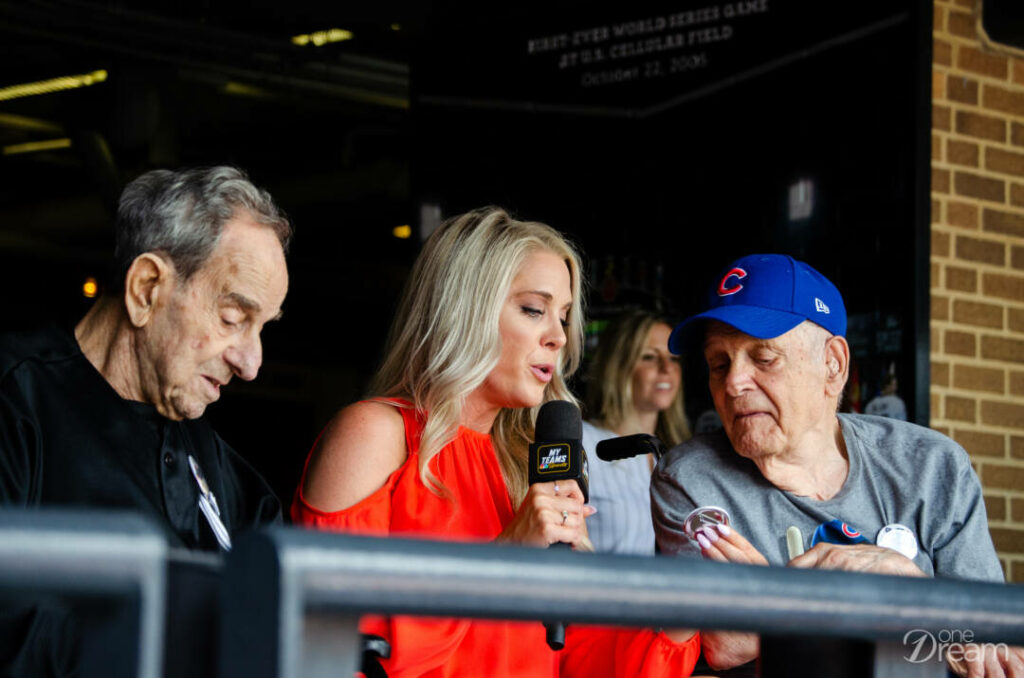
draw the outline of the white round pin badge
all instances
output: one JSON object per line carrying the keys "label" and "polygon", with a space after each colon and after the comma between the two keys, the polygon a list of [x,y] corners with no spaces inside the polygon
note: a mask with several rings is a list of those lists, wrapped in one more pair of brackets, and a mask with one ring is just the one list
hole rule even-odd
{"label": "white round pin badge", "polygon": [[917,540],[913,532],[907,527],[901,524],[893,523],[885,526],[879,531],[875,541],[877,545],[895,550],[913,561],[919,551]]}
{"label": "white round pin badge", "polygon": [[703,506],[695,509],[688,514],[683,522],[683,532],[692,540],[696,540],[696,533],[700,528],[708,526],[714,526],[720,524],[728,525],[730,521],[729,514],[725,509],[714,506]]}

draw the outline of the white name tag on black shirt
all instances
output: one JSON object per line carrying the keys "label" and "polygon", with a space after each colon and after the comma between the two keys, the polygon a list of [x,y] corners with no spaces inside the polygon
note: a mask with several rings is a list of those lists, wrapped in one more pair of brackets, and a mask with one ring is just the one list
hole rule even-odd
{"label": "white name tag on black shirt", "polygon": [[232,546],[229,532],[220,517],[220,510],[215,496],[209,487],[198,463],[193,456],[189,454],[188,459],[191,470],[199,488],[200,493],[198,504],[200,510],[206,518],[220,546],[226,551],[230,551]]}

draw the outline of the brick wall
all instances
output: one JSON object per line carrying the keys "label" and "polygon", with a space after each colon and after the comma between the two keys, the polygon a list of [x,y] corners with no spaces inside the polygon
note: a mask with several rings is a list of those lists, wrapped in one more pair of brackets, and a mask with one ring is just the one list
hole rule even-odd
{"label": "brick wall", "polygon": [[931,221],[931,426],[956,439],[967,449],[982,480],[992,535],[1009,580],[1024,582],[1024,52],[989,43],[979,22],[982,0],[934,0],[934,23]]}

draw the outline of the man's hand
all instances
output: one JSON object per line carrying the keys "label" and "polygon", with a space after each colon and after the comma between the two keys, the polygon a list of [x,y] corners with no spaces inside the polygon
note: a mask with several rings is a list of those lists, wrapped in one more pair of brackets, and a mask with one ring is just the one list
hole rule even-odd
{"label": "man's hand", "polygon": [[704,657],[709,666],[717,671],[728,669],[745,664],[757,658],[759,654],[759,634],[751,633],[708,631],[702,630],[700,638]]}
{"label": "man's hand", "polygon": [[836,544],[820,542],[812,548],[789,562],[788,566],[800,568],[809,568],[839,570],[905,576],[914,576],[923,577],[928,576],[909,559],[892,549],[869,544]]}
{"label": "man's hand", "polygon": [[1024,678],[1024,648],[989,644],[967,644],[963,646],[951,648],[947,657],[947,662],[951,670],[958,675],[970,678]]}

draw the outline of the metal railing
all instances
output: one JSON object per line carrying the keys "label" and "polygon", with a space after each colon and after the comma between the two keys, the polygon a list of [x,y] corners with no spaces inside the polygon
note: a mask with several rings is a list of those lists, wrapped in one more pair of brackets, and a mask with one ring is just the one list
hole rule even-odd
{"label": "metal railing", "polygon": [[0,514],[0,599],[7,611],[17,606],[35,606],[42,600],[47,614],[74,619],[83,637],[82,676],[136,675],[140,678],[158,678],[162,672],[166,579],[167,545],[163,532],[143,516],[94,511],[63,511],[4,509]]}
{"label": "metal railing", "polygon": [[974,640],[1024,644],[1024,587],[975,582],[723,564],[693,559],[583,554],[505,546],[385,539],[278,528],[240,538],[226,564],[220,657],[222,676],[291,678],[346,675],[358,667],[357,619],[364,612],[508,619],[550,619],[625,626],[705,628],[743,630],[787,636],[868,639],[880,647],[875,656],[875,676],[943,675],[942,665],[911,664],[893,648],[911,628],[938,635],[949,629],[970,629]]}
{"label": "metal railing", "polygon": [[[358,618],[366,613],[505,619],[563,619],[570,623],[747,630],[762,633],[762,675],[840,675],[823,669],[843,659],[829,654],[802,653],[824,664],[801,674],[784,664],[808,647],[847,648],[860,659],[868,652],[874,678],[945,675],[941,661],[907,662],[911,648],[901,644],[910,629],[941,639],[943,632],[970,630],[973,641],[1024,644],[1024,587],[963,581],[904,578],[842,572],[746,566],[687,559],[584,554],[506,546],[371,538],[280,527],[239,537],[224,566],[218,557],[169,551],[162,531],[140,516],[101,513],[0,510],[0,599],[7,604],[57,597],[72,602],[75,615],[86,610],[83,675],[213,675],[230,676],[287,678],[352,675],[362,660]],[[175,662],[164,662],[169,652],[192,653]]]}

